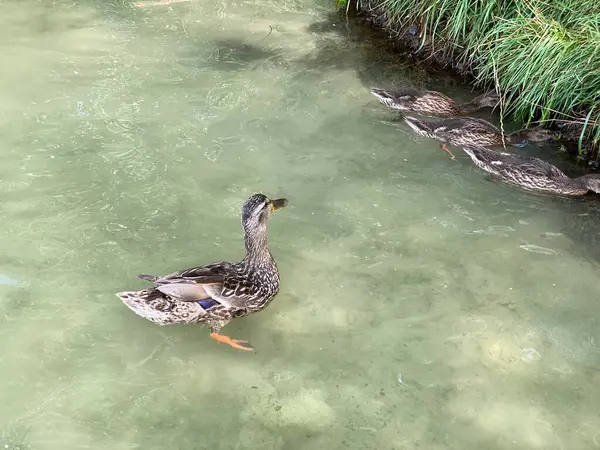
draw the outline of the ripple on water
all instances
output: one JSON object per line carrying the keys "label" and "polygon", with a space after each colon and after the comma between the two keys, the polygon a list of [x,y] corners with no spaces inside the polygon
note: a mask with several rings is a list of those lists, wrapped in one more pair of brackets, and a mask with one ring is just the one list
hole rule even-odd
{"label": "ripple on water", "polygon": [[[364,28],[354,35],[355,23],[324,14],[335,8],[309,0],[240,2],[195,0],[189,4],[138,11],[120,2],[3,1],[0,25],[3,137],[0,141],[1,213],[0,312],[0,438],[5,443],[10,430],[30,430],[24,443],[32,448],[242,448],[281,449],[498,448],[591,448],[600,441],[599,402],[597,300],[598,273],[589,238],[597,235],[597,217],[580,202],[534,196],[487,180],[462,152],[449,161],[435,141],[415,137],[391,111],[373,102],[366,80],[422,86],[446,91],[451,83],[408,64],[405,55],[388,54]],[[251,341],[258,351],[244,355],[211,340],[203,326],[158,327],[132,314],[113,293],[147,286],[135,273],[164,274],[198,264],[244,256],[239,213],[244,200],[255,192],[290,198],[290,206],[270,219],[269,242],[281,273],[282,289],[268,310],[229,324],[225,334]],[[342,32],[312,33],[311,24],[325,21]],[[467,101],[474,94],[454,86],[450,92]]]}

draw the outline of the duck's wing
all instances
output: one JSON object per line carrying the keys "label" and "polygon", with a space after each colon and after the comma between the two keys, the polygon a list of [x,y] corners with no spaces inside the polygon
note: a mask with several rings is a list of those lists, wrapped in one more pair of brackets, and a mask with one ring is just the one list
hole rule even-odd
{"label": "duck's wing", "polygon": [[234,272],[234,265],[230,263],[222,261],[195,267],[176,272],[157,279],[157,283],[189,282],[203,284],[219,282],[222,282],[226,275]]}
{"label": "duck's wing", "polygon": [[456,136],[462,136],[472,134],[476,137],[481,134],[500,133],[500,131],[492,124],[482,119],[476,118],[456,118],[436,120],[432,121],[419,119],[411,116],[405,116],[404,120],[411,128],[419,134],[431,137],[436,136],[445,136],[449,137]]}
{"label": "duck's wing", "polygon": [[157,289],[167,295],[182,301],[193,302],[208,299],[214,300],[229,308],[244,308],[248,300],[254,299],[257,294],[256,286],[242,273],[237,265],[221,261],[180,271],[161,277],[155,277],[143,275],[137,277],[153,281]]}
{"label": "duck's wing", "polygon": [[472,117],[465,117],[463,118],[459,118],[447,119],[439,121],[438,126],[444,126],[446,132],[457,132],[461,133],[466,132],[474,132],[472,133],[485,132],[500,133],[497,127],[484,119]]}
{"label": "duck's wing", "polygon": [[473,158],[493,168],[500,173],[504,171],[518,171],[526,173],[530,175],[558,180],[563,179],[566,175],[553,165],[538,158],[520,155],[514,153],[504,152],[497,152],[481,146],[469,146],[464,148],[467,153]]}
{"label": "duck's wing", "polygon": [[222,291],[228,277],[236,272],[233,264],[225,262],[217,262],[211,264],[195,267],[172,273],[168,275],[159,277],[150,275],[138,275],[138,278],[151,281],[156,285],[156,289],[169,296],[182,301],[196,301],[213,298],[215,294]]}
{"label": "duck's wing", "polygon": [[388,89],[372,88],[371,87],[370,91],[373,95],[377,97],[380,101],[384,103],[401,101],[409,103],[416,101],[419,97],[423,95],[423,92],[413,88]]}

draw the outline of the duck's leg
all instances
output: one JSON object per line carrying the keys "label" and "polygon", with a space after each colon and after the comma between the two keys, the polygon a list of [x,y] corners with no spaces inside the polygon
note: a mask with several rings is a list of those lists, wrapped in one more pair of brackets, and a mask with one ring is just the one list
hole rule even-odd
{"label": "duck's leg", "polygon": [[455,156],[453,154],[448,148],[446,143],[441,143],[439,147],[450,155],[450,159],[455,160]]}
{"label": "duck's leg", "polygon": [[250,345],[248,341],[242,340],[232,339],[231,337],[219,334],[219,333],[214,331],[210,333],[210,337],[214,340],[221,343],[227,344],[237,349],[247,351],[254,351],[253,347]]}

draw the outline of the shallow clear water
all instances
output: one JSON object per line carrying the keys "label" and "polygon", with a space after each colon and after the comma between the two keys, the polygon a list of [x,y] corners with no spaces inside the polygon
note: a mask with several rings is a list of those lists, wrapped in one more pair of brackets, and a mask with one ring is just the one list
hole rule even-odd
{"label": "shallow clear water", "polygon": [[[444,90],[465,101],[474,95],[443,74],[431,74],[400,55],[381,52],[378,40],[352,25],[333,21],[329,1],[243,2],[197,0],[168,7],[137,9],[123,2],[5,1],[0,6],[1,103],[0,180],[2,218],[0,273],[0,441],[9,449],[439,449],[587,449],[600,447],[599,329],[597,299],[599,247],[597,203],[532,195],[487,181],[464,154],[451,162],[435,142],[415,136],[365,90],[373,83],[406,83]],[[226,326],[226,334],[251,341],[258,351],[249,355],[213,342],[203,326],[158,327],[131,313],[113,293],[146,286],[133,276],[139,272],[162,274],[209,261],[242,257],[239,207],[248,196],[257,191],[290,199],[290,206],[270,220],[270,246],[280,268],[283,288],[269,309]],[[523,149],[558,158],[555,149]]]}

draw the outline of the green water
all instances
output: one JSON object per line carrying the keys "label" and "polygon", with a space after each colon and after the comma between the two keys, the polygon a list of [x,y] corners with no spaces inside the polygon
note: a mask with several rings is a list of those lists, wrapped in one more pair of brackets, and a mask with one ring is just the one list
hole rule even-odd
{"label": "green water", "polygon": [[[139,10],[121,2],[4,0],[0,5],[1,100],[0,185],[3,225],[0,229],[0,439],[6,449],[275,449],[590,449],[600,447],[600,337],[597,300],[599,248],[597,203],[537,196],[487,181],[463,153],[451,162],[435,142],[415,136],[365,89],[374,82],[409,83],[444,90],[465,101],[475,95],[442,74],[427,75],[424,68],[397,54],[377,54],[377,41],[362,29],[345,35],[354,25],[332,21],[330,1],[201,1]],[[134,315],[114,294],[147,285],[133,276],[139,272],[162,274],[216,260],[241,258],[243,251],[239,213],[244,199],[260,190],[272,197],[287,196],[291,205],[270,221],[270,246],[280,268],[282,289],[268,310],[231,323],[223,332],[252,342],[257,351],[246,354],[210,340],[203,326],[159,327]],[[559,160],[555,148],[521,150]]]}

